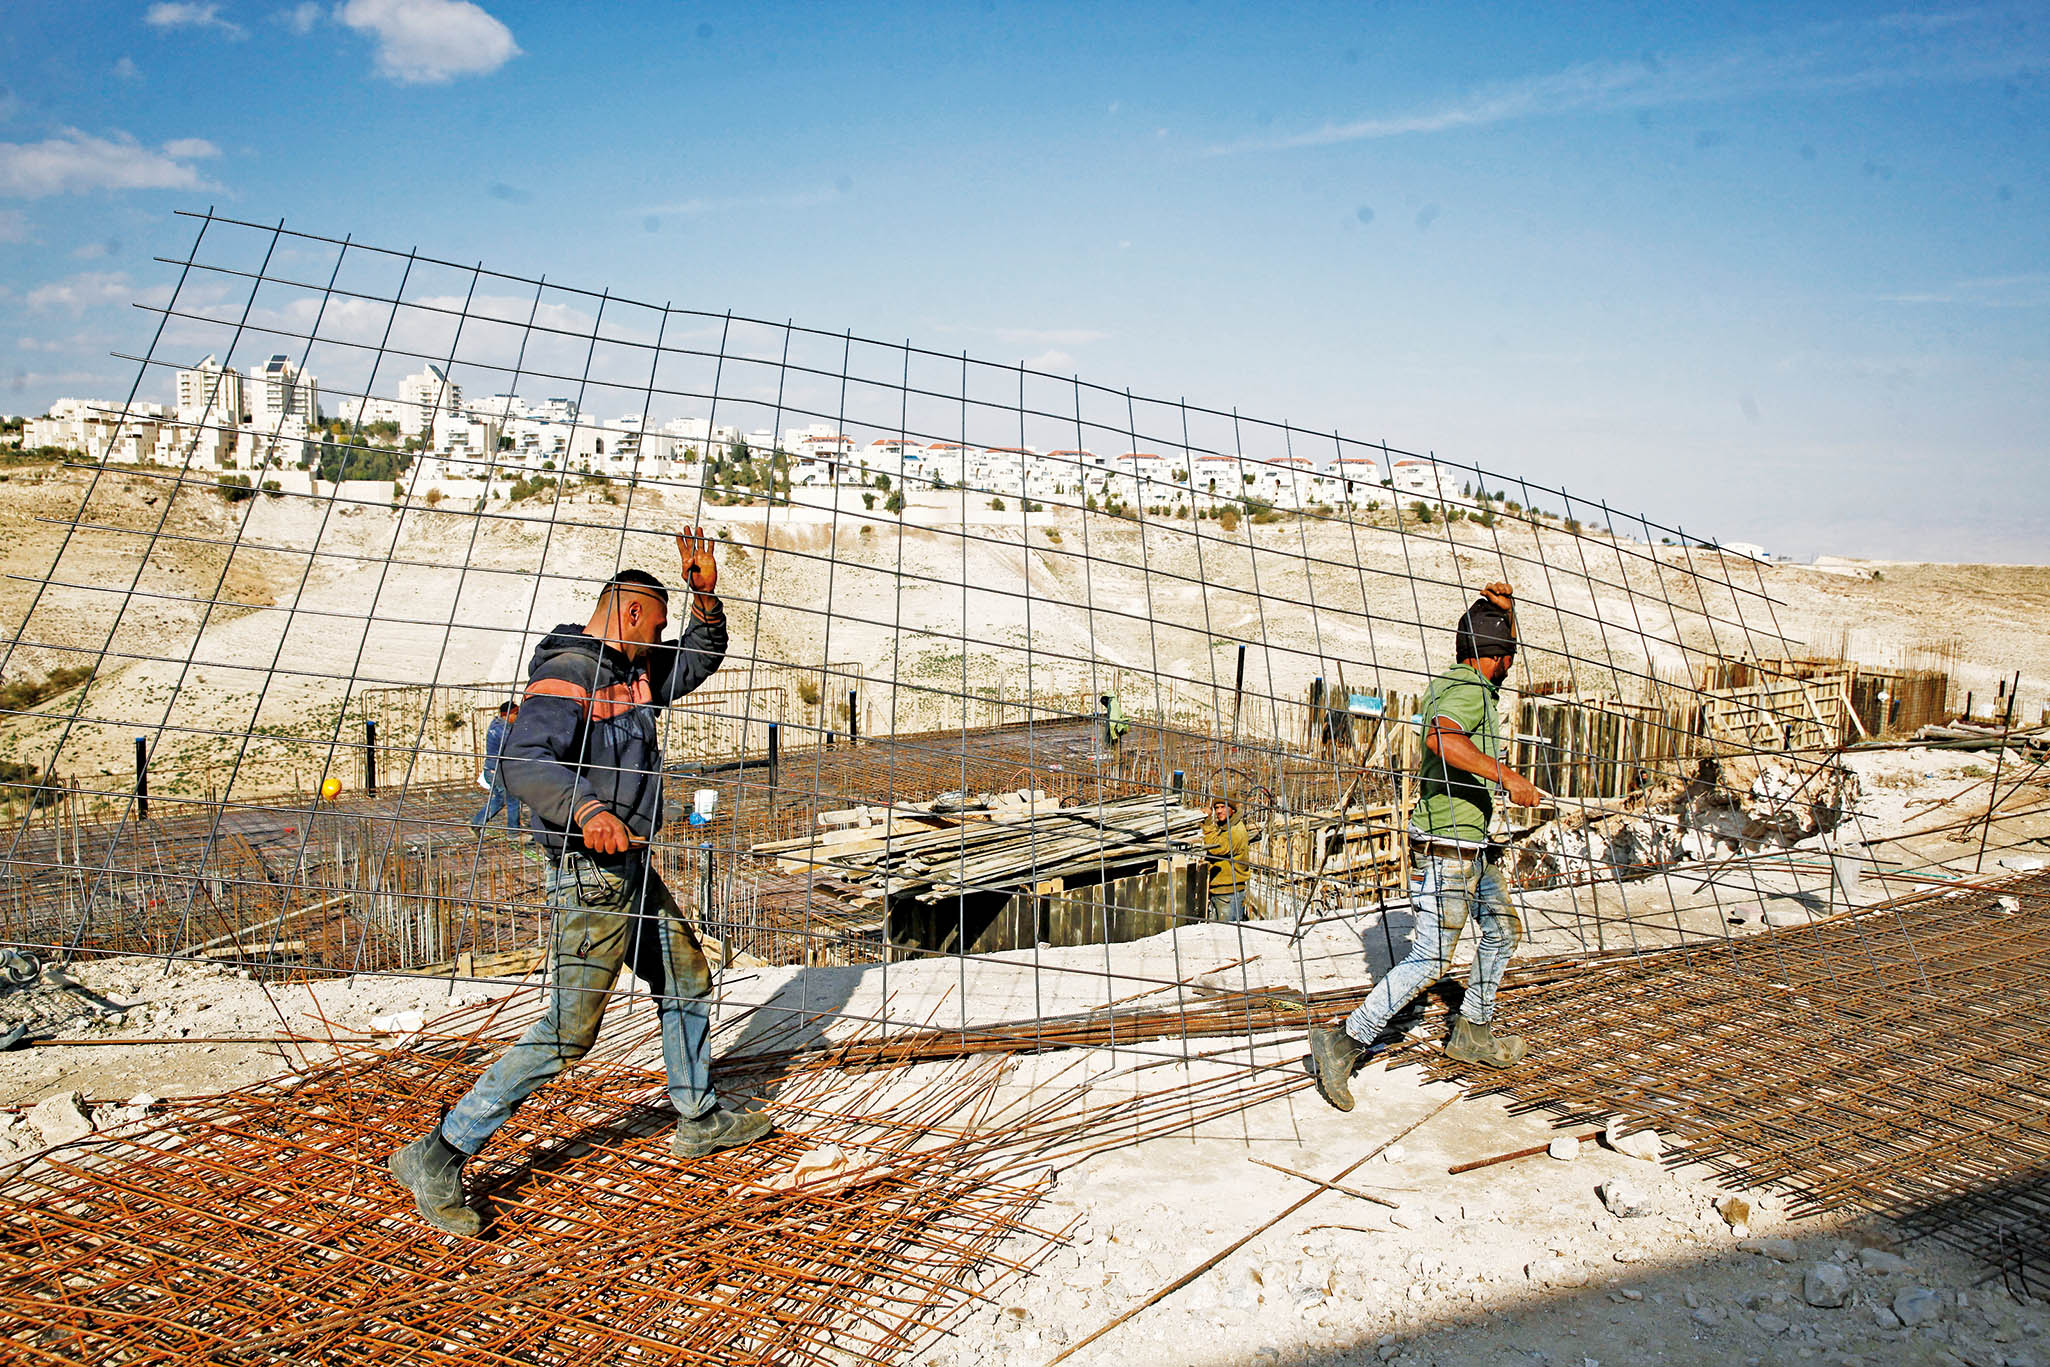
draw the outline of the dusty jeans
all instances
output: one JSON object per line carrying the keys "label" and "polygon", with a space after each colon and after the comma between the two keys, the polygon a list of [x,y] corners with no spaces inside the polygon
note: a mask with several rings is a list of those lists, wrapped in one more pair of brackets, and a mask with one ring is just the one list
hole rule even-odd
{"label": "dusty jeans", "polygon": [[1208,894],[1207,903],[1209,918],[1214,921],[1241,922],[1246,919],[1244,901],[1245,897],[1244,888],[1221,894]]}
{"label": "dusty jeans", "polygon": [[682,1118],[696,1118],[717,1106],[709,1078],[707,995],[711,982],[709,966],[696,935],[644,854],[617,866],[604,866],[579,853],[566,853],[548,872],[548,902],[553,911],[552,990],[548,1010],[511,1049],[497,1060],[443,1120],[442,1134],[453,1147],[476,1154],[526,1097],[584,1055],[593,1044],[622,964],[651,985],[658,1011],[670,1101]]}
{"label": "dusty jeans", "polygon": [[1501,865],[1480,860],[1419,855],[1413,863],[1410,903],[1416,920],[1409,954],[1383,977],[1346,1021],[1345,1030],[1356,1042],[1371,1043],[1413,998],[1444,976],[1450,967],[1453,953],[1470,913],[1479,922],[1479,940],[1461,1013],[1475,1024],[1491,1022],[1497,988],[1521,936],[1521,922],[1511,903]]}

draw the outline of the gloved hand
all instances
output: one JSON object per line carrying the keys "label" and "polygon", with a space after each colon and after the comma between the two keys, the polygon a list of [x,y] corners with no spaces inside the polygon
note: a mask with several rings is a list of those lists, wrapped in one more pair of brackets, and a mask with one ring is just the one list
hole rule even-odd
{"label": "gloved hand", "polygon": [[581,834],[586,848],[595,853],[607,855],[623,855],[638,841],[621,819],[608,811],[599,811],[584,823]]}

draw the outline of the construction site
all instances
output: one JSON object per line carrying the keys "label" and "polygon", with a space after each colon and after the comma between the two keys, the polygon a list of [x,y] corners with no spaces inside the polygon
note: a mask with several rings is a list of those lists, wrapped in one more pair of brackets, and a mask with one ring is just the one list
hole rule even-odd
{"label": "construction site", "polygon": [[[2050,682],[2040,652],[2050,569],[1770,563],[1705,535],[1486,469],[1454,467],[1439,498],[1171,513],[1152,503],[911,488],[893,511],[566,470],[507,498],[482,450],[469,498],[350,478],[270,491],[181,467],[90,458],[10,469],[0,665],[0,1360],[24,1362],[1185,1363],[2040,1362],[2050,1300]],[[1076,457],[1112,450],[1287,471],[1304,458],[1407,458],[1391,447],[1001,364],[602,294],[207,213],[149,309],[132,399],[198,358],[289,354],[338,394],[373,397],[425,362],[483,393],[575,394],[582,410],[690,415],[745,430],[822,422],[854,447],[913,438]],[[660,1031],[649,984],[622,970],[597,1048],[531,1099],[468,1174],[489,1226],[471,1240],[426,1225],[385,1161],[444,1115],[547,1008],[554,969],[547,852],[485,803],[493,719],[525,690],[533,647],[627,567],[676,579],[676,534],[697,525],[714,538],[729,646],[708,683],[658,710],[665,821],[648,854],[712,958],[711,1047],[720,1095],[774,1119],[771,1139],[697,1159],[671,1156]],[[1495,811],[1522,936],[1497,1009],[1530,1053],[1504,1070],[1445,1054],[1470,956],[1399,1018],[1406,1033],[1360,1075],[1349,1115],[1318,1099],[1304,1045],[1402,961],[1411,931],[1425,692],[1454,663],[1453,624],[1490,580],[1515,586],[1518,649],[1499,699],[1503,757],[1544,799]],[[1250,838],[1244,921],[1213,917],[1205,814],[1227,797]]]}

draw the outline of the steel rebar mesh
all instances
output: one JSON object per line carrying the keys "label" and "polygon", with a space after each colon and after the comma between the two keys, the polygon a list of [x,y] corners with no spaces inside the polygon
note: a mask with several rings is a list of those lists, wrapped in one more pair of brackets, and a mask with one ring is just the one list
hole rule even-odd
{"label": "steel rebar mesh", "polygon": [[[1506,753],[1555,796],[1514,869],[1540,956],[1590,956],[1732,983],[1787,937],[1752,938],[1730,915],[1792,888],[1831,926],[1830,954],[1875,954],[1876,920],[1826,921],[1852,903],[1828,849],[1860,829],[1858,789],[1836,757],[1858,728],[1855,666],[1816,669],[1781,628],[1763,566],[1685,533],[1512,475],[1002,363],[584,290],[207,213],[173,273],[133,386],[68,473],[77,498],[37,504],[49,567],[10,581],[3,672],[32,685],[0,709],[15,768],[0,783],[0,941],[67,952],[203,957],[311,980],[362,971],[469,978],[547,970],[543,863],[525,839],[471,823],[486,718],[523,686],[529,651],[556,622],[582,622],[596,587],[626,565],[676,578],[675,531],[705,524],[718,539],[730,645],[713,681],[661,715],[672,810],[651,857],[728,964],[851,966],[881,980],[859,1010],[806,982],[774,1009],[879,1048],[946,1029],[965,1042],[990,1022],[968,985],[1013,975],[1017,1035],[1055,1039],[1074,1016],[1154,993],[1164,1034],[1083,1033],[1097,1047],[1190,1050],[1217,986],[1171,935],[1169,967],[1136,966],[1109,946],[1206,923],[1199,824],[1209,796],[1229,791],[1252,826],[1255,918],[1232,928],[1239,991],[1302,1024],[1364,989],[1360,942],[1394,951],[1407,890],[1421,692],[1451,661],[1451,624],[1486,581],[1516,585],[1521,651],[1504,700]],[[892,1004],[891,967],[918,956],[959,965],[953,999]],[[1884,1000],[1926,990],[1918,930],[1863,990]],[[244,423],[204,356],[262,377],[266,418]],[[146,411],[184,371],[206,388],[177,418]],[[560,1092],[555,1122],[611,1093],[597,1083]],[[1830,1001],[1833,1031],[1874,1007]],[[687,820],[700,789],[717,798],[708,821]]]}

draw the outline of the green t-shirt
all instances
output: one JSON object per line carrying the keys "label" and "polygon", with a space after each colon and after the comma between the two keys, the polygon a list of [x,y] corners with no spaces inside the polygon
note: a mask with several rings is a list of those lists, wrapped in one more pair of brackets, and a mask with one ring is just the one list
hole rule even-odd
{"label": "green t-shirt", "polygon": [[[1412,814],[1412,828],[1440,839],[1485,842],[1492,809],[1492,783],[1448,765],[1426,747],[1419,771],[1418,800]],[[1460,726],[1484,755],[1500,759],[1500,727],[1496,704],[1497,690],[1472,666],[1461,662],[1432,681],[1419,706],[1419,724],[1428,740],[1431,722],[1442,715]]]}

